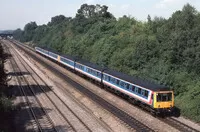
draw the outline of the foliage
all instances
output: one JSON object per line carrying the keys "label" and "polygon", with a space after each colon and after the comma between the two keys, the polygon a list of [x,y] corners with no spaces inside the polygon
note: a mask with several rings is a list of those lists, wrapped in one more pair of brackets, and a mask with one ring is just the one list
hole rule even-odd
{"label": "foliage", "polygon": [[160,17],[156,17],[152,19],[149,14],[147,18],[147,22],[138,21],[134,18],[128,17],[125,15],[117,19],[109,12],[107,6],[83,4],[77,12],[76,16],[73,18],[68,18],[62,15],[53,17],[51,21],[46,25],[37,26],[35,22],[28,23],[25,27],[23,31],[19,29],[14,32],[14,38],[23,41],[33,41],[36,45],[49,47],[63,53],[79,57],[90,61],[99,65],[111,68],[128,74],[137,76],[169,86],[174,90],[176,98],[176,106],[180,107],[182,111],[182,114],[197,121],[200,121],[199,115],[200,115],[198,99],[200,99],[200,80],[199,82],[200,74],[200,13],[193,7],[189,4],[185,5],[182,10],[174,12],[171,17],[167,19]]}

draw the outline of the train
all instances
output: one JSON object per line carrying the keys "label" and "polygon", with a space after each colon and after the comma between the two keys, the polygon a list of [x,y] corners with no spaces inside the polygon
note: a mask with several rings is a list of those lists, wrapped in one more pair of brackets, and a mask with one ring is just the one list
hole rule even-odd
{"label": "train", "polygon": [[169,87],[157,84],[154,83],[140,78],[128,75],[125,74],[111,69],[105,68],[103,68],[97,65],[90,62],[67,55],[62,55],[46,48],[40,47],[35,47],[35,51],[40,54],[50,59],[55,61],[60,64],[61,64],[70,69],[84,75],[89,78],[93,80],[94,80],[102,85],[107,87],[115,91],[116,92],[123,94],[125,96],[130,100],[147,108],[153,113],[159,114],[164,113],[170,113],[173,111],[174,107],[174,92]]}

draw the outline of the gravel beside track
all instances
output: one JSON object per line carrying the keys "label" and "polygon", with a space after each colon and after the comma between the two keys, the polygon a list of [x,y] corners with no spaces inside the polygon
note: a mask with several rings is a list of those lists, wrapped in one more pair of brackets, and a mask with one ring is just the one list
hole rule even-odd
{"label": "gravel beside track", "polygon": [[172,126],[181,131],[186,132],[200,132],[200,131],[199,131],[195,129],[190,126],[188,126],[188,125],[183,123],[179,121],[174,119],[175,118],[168,117],[166,118],[160,119],[163,121]]}
{"label": "gravel beside track", "polygon": [[[12,57],[10,61],[12,66],[12,67],[15,73],[17,77],[17,81],[19,85],[21,93],[21,95],[25,97],[26,102],[29,107],[30,112],[32,117],[34,120],[34,128],[36,128],[36,131],[48,131],[50,132],[57,131],[52,121],[49,117],[45,109],[46,108],[43,108],[40,102],[36,96],[34,92],[26,79],[23,75],[23,73],[19,67],[15,59],[13,58]],[[12,54],[8,48],[6,48],[8,53]],[[16,74],[17,73],[19,73],[19,75]]]}

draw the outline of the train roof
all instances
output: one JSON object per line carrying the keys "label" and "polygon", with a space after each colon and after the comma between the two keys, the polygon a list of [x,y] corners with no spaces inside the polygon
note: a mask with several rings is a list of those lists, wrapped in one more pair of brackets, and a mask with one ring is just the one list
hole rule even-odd
{"label": "train roof", "polygon": [[63,54],[61,55],[60,56],[68,59],[74,61],[78,59],[75,57],[70,56],[70,55]]}
{"label": "train roof", "polygon": [[[39,47],[40,48],[44,49],[44,50],[47,50],[51,52],[61,56],[61,57],[67,58],[67,59],[70,59],[70,60],[75,61],[77,58],[76,57],[73,57],[69,55],[66,55],[66,54],[62,54],[50,48],[46,48],[46,47]],[[38,46],[37,46],[38,47]]]}
{"label": "train roof", "polygon": [[145,88],[153,91],[167,91],[171,89],[169,87],[157,84],[156,84],[153,82],[151,82],[147,80],[142,79],[138,77],[127,75],[123,73],[116,71],[108,69],[107,69],[103,72],[105,73],[113,76],[126,81],[131,83]]}
{"label": "train roof", "polygon": [[79,58],[76,62],[80,63],[84,65],[92,68],[100,71],[104,70],[104,68],[100,66],[85,60],[80,59]]}
{"label": "train roof", "polygon": [[53,49],[49,48],[41,47],[42,49],[47,50],[50,52],[51,52],[55,54],[60,55],[60,53]]}

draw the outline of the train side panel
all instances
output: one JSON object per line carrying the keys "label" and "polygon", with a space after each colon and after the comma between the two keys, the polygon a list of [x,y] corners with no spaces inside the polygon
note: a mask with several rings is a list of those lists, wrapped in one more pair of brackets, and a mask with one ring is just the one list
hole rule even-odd
{"label": "train side panel", "polygon": [[107,74],[103,73],[103,84],[113,88],[129,96],[146,104],[152,106],[153,102],[152,104],[152,99],[151,97],[152,91],[139,86],[137,86],[135,85],[120,79]]}
{"label": "train side panel", "polygon": [[81,64],[76,62],[75,66],[75,70],[91,78],[100,82],[101,82],[101,77],[102,79],[101,74],[102,76],[101,72],[101,71],[96,70],[92,68]]}
{"label": "train side panel", "polygon": [[75,62],[74,61],[61,56],[60,59],[60,63],[61,63],[70,68],[74,69]]}

